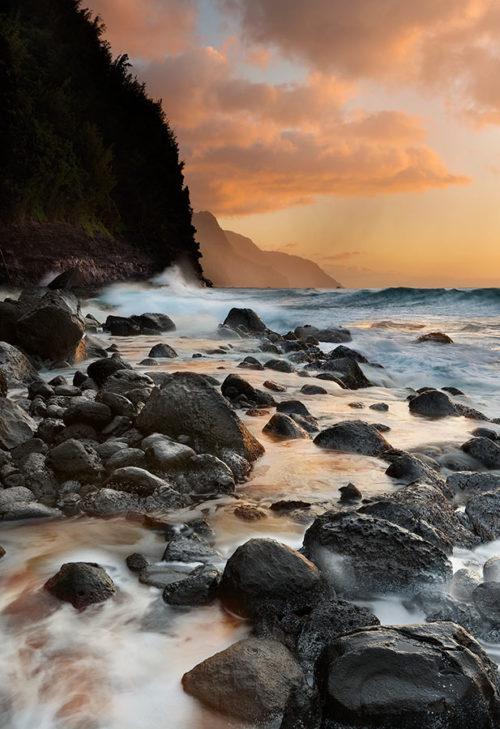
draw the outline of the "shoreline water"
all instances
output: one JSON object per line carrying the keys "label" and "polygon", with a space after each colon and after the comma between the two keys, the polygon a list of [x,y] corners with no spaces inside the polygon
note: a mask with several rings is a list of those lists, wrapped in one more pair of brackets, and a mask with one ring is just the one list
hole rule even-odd
{"label": "shoreline water", "polygon": [[[433,303],[418,312],[412,303],[385,305],[373,310],[373,296],[369,293],[363,310],[358,301],[352,308],[315,305],[327,292],[241,292],[214,290],[207,294],[178,282],[168,289],[119,286],[106,290],[101,297],[83,306],[101,321],[106,314],[128,315],[160,310],[173,318],[178,330],[159,336],[112,337],[99,331],[95,336],[107,345],[115,344],[123,358],[144,374],[185,370],[214,377],[220,385],[230,373],[238,374],[259,390],[269,378],[286,387],[285,393],[272,393],[276,400],[300,399],[323,429],[336,422],[360,420],[388,425],[391,446],[406,451],[431,454],[444,476],[451,474],[473,429],[484,424],[461,416],[428,420],[411,415],[407,406],[408,386],[461,387],[467,393],[456,400],[491,417],[500,416],[500,400],[495,388],[500,314],[485,315],[489,305],[477,307],[466,322],[458,305],[451,315],[436,314]],[[4,526],[6,554],[2,562],[5,605],[25,590],[32,590],[55,572],[62,561],[85,560],[100,562],[108,569],[122,596],[116,607],[112,601],[90,610],[81,636],[89,641],[90,655],[77,656],[83,642],[71,636],[82,624],[70,605],[27,629],[25,624],[0,654],[0,663],[14,660],[15,674],[26,682],[26,689],[18,699],[22,708],[9,714],[9,727],[26,729],[39,712],[41,729],[94,727],[148,729],[160,716],[166,702],[161,690],[167,681],[170,700],[179,711],[176,728],[234,726],[230,721],[211,714],[181,692],[180,679],[184,671],[247,634],[250,626],[230,619],[216,606],[171,613],[171,621],[162,619],[168,635],[155,643],[158,628],[140,632],[141,617],[161,595],[156,588],[140,584],[124,565],[128,545],[159,563],[164,544],[158,534],[131,522],[90,520],[84,516],[68,520]],[[377,457],[319,449],[310,439],[283,440],[261,432],[275,410],[263,407],[261,412],[236,408],[243,423],[266,448],[246,482],[237,487],[236,498],[230,493],[171,514],[172,524],[203,515],[215,532],[215,548],[221,557],[213,563],[221,567],[238,546],[251,537],[272,537],[298,549],[305,529],[316,514],[338,503],[339,488],[352,481],[366,498],[397,491],[404,483],[385,474],[388,465]],[[353,338],[346,346],[363,353],[384,369],[361,363],[360,368],[375,386],[354,391],[342,389],[336,382],[298,376],[303,364],[297,364],[295,373],[237,367],[246,355],[263,364],[274,355],[259,351],[259,338],[218,340],[216,327],[234,304],[254,307],[268,326],[283,333],[301,324],[349,326]],[[77,697],[64,717],[65,697],[58,692],[43,696],[50,673],[38,684],[39,663],[27,665],[15,641],[25,635],[27,650],[35,628],[45,634],[45,659],[68,654],[72,668],[79,665],[106,676],[97,717],[92,715],[87,702],[96,688],[95,683]],[[420,609],[408,609],[399,597],[386,597],[378,600],[358,601],[372,608],[383,624],[422,622],[426,617]],[[499,541],[454,553],[454,568],[500,554]],[[173,347],[179,356],[155,366],[140,366],[151,347],[161,341]],[[268,509],[273,502],[294,498],[308,502],[311,507],[290,517]],[[415,343],[418,336],[438,325],[454,338],[455,344]],[[234,511],[242,502],[264,512],[264,517],[244,522]],[[135,652],[135,663],[146,661],[146,667],[124,669],[126,647]],[[174,651],[173,670],[157,673],[167,651]],[[45,381],[60,375],[72,377],[75,368],[42,372]],[[320,384],[327,393],[310,395],[300,392],[304,384]],[[105,641],[112,658],[104,661],[98,650],[99,640]],[[498,661],[500,647],[494,644],[487,646],[491,656]],[[387,403],[388,411],[371,410],[370,405]],[[338,345],[321,343],[326,354]],[[390,320],[396,324],[372,327],[377,322]],[[487,422],[487,426],[500,434],[500,425]],[[34,542],[24,557],[26,539]],[[62,661],[58,675],[60,679],[67,665]],[[278,359],[293,361],[282,352]],[[331,295],[350,296],[344,290]],[[196,650],[185,651],[193,643]]]}

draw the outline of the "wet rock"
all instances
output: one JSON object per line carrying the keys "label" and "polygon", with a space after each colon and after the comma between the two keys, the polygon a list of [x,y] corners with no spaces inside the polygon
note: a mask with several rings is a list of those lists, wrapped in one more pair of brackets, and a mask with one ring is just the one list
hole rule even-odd
{"label": "wet rock", "polygon": [[338,377],[329,372],[323,372],[314,376],[317,377],[315,378],[326,381],[334,382],[342,389],[348,389],[342,380]]}
{"label": "wet rock", "polygon": [[311,417],[311,414],[307,408],[303,403],[298,400],[286,400],[277,404],[276,408],[277,412],[283,413],[289,415],[300,415],[304,417]]}
{"label": "wet rock", "polygon": [[129,368],[129,364],[117,357],[98,359],[90,364],[87,369],[87,374],[100,388],[110,376],[119,370]]}
{"label": "wet rock", "polygon": [[436,390],[430,390],[421,393],[409,401],[409,409],[412,414],[435,418],[443,417],[456,414],[455,406],[444,392]]}
{"label": "wet rock", "polygon": [[328,646],[318,669],[318,676],[324,700],[324,726],[350,729],[354,727],[394,729],[401,727],[418,727],[422,729],[465,729],[471,728],[494,729],[500,719],[500,707],[493,664],[480,646],[460,627],[448,621],[429,625],[394,627],[369,627],[339,638]]}
{"label": "wet rock", "polygon": [[110,423],[113,417],[111,410],[105,403],[88,401],[71,405],[65,412],[63,416],[63,420],[66,425],[70,425],[76,423],[82,423],[87,424],[93,427],[97,430],[100,430]]}
{"label": "wet rock", "polygon": [[450,593],[456,600],[464,602],[470,602],[472,599],[472,594],[480,582],[479,576],[477,574],[472,568],[464,567],[455,572],[450,583]]}
{"label": "wet rock", "polygon": [[134,405],[139,401],[143,401],[147,400],[154,385],[153,381],[148,375],[129,369],[119,369],[108,377],[102,387],[108,392],[118,394],[127,397]]}
{"label": "wet rock", "polygon": [[96,402],[101,402],[108,406],[111,411],[114,415],[124,416],[130,418],[134,417],[136,413],[136,408],[130,400],[124,396],[113,392],[101,391],[96,397]]}
{"label": "wet rock", "polygon": [[271,406],[275,404],[274,398],[269,394],[256,389],[243,378],[238,375],[229,374],[221,385],[221,392],[226,398],[233,402],[237,402],[242,395],[250,402],[260,406]]}
{"label": "wet rock", "polygon": [[418,480],[425,480],[436,485],[441,488],[446,488],[438,473],[434,468],[430,467],[426,461],[417,455],[404,452],[395,452],[392,454],[388,453],[384,455],[384,459],[392,461],[386,471],[387,475],[401,482],[408,484]]}
{"label": "wet rock", "polygon": [[472,523],[475,531],[479,536],[483,542],[493,541],[500,538],[500,489],[474,496],[467,501],[466,508],[466,513]]}
{"label": "wet rock", "polygon": [[233,612],[244,617],[251,617],[269,601],[278,603],[291,604],[317,599],[325,593],[325,585],[319,570],[310,561],[294,550],[272,539],[251,539],[237,549],[229,559],[224,570],[219,592],[219,596],[224,605]]}
{"label": "wet rock", "polygon": [[102,462],[97,453],[92,447],[74,439],[68,439],[50,450],[47,459],[47,464],[56,474],[60,478],[65,479],[74,477],[79,480],[88,481],[99,480],[103,472],[103,467]]}
{"label": "wet rock", "polygon": [[299,391],[307,395],[316,395],[327,394],[327,390],[321,386],[313,385],[303,385]]}
{"label": "wet rock", "polygon": [[489,421],[490,419],[483,413],[472,407],[459,403],[454,404],[456,414],[470,419],[482,421]]}
{"label": "wet rock", "polygon": [[297,338],[302,339],[306,339],[311,336],[321,342],[336,343],[348,342],[352,340],[349,330],[338,327],[331,327],[320,329],[311,325],[298,326],[294,331]]}
{"label": "wet rock", "polygon": [[196,570],[185,579],[166,585],[163,591],[163,599],[167,604],[179,606],[196,606],[207,605],[211,603],[216,599],[218,587],[221,576],[221,571],[216,568],[207,566]]}
{"label": "wet rock", "polygon": [[198,494],[225,494],[232,493],[235,488],[235,480],[232,472],[228,465],[220,459],[210,454],[202,454],[192,456],[179,473],[173,476],[173,479],[180,491]]}
{"label": "wet rock", "polygon": [[102,488],[85,495],[83,500],[82,507],[85,512],[90,515],[104,517],[124,514],[142,512],[139,498],[134,494],[127,493],[115,489],[107,488]]}
{"label": "wet rock", "polygon": [[0,341],[0,371],[6,376],[8,384],[12,387],[18,387],[29,383],[38,378],[37,371],[27,356],[16,347],[3,341]]}
{"label": "wet rock", "polygon": [[265,362],[264,367],[277,371],[285,373],[292,373],[296,371],[296,370],[292,363],[286,360],[280,359],[272,359]]}
{"label": "wet rock", "polygon": [[47,288],[51,290],[68,290],[85,286],[86,280],[82,271],[77,267],[72,267],[67,269],[58,275],[47,284]]}
{"label": "wet rock", "polygon": [[364,403],[360,401],[354,401],[348,403],[348,406],[354,409],[363,409],[364,407]]}
{"label": "wet rock", "polygon": [[389,405],[388,407],[387,403],[379,402],[381,403],[375,403],[369,406],[369,410],[370,409],[375,411],[386,412],[389,410]]}
{"label": "wet rock", "polygon": [[470,495],[477,495],[500,488],[500,475],[486,473],[468,472],[464,471],[448,475],[446,483],[451,492],[461,499],[461,501],[466,499]]}
{"label": "wet rock", "polygon": [[360,367],[357,361],[350,358],[346,357],[331,360],[327,360],[320,365],[320,369],[337,374],[339,378],[347,389],[355,390],[369,387],[373,384],[367,378]]}
{"label": "wet rock", "polygon": [[252,309],[246,308],[232,308],[226,317],[222,326],[237,330],[241,327],[248,332],[254,334],[259,334],[267,331],[267,327],[262,320]]}
{"label": "wet rock", "polygon": [[43,453],[32,452],[24,459],[20,465],[20,469],[22,473],[25,486],[33,492],[37,500],[52,501],[57,494],[58,488],[58,482],[54,473],[47,464],[45,454]]}
{"label": "wet rock", "polygon": [[249,461],[253,461],[265,451],[260,443],[252,436],[223,396],[201,376],[194,373],[181,372],[171,375],[160,389],[155,389],[137,419],[137,427],[144,433],[161,432],[176,439],[183,434],[189,436],[191,444],[197,452],[203,452],[222,457],[225,449],[235,452]]}
{"label": "wet rock", "polygon": [[284,392],[286,391],[286,387],[282,385],[271,380],[268,380],[264,381],[263,386],[275,392]]}
{"label": "wet rock", "polygon": [[487,428],[482,427],[472,430],[471,434],[476,437],[483,437],[488,438],[493,441],[498,440],[498,435],[496,431]]}
{"label": "wet rock", "polygon": [[487,560],[483,566],[483,578],[485,582],[500,582],[500,555],[498,556],[494,556]]}
{"label": "wet rock", "polygon": [[472,596],[474,604],[483,618],[495,626],[500,627],[500,582],[495,582],[489,581],[481,584],[475,589]]}
{"label": "wet rock", "polygon": [[75,562],[63,564],[58,573],[51,578],[45,583],[44,588],[61,601],[70,602],[76,609],[82,609],[92,604],[104,602],[115,594],[116,590],[112,580],[104,569],[95,563]]}
{"label": "wet rock", "polygon": [[207,562],[211,562],[215,560],[220,560],[221,556],[209,542],[197,533],[186,534],[178,533],[172,535],[163,554],[162,559],[165,562],[180,562],[184,563]]}
{"label": "wet rock", "polygon": [[127,567],[133,572],[139,573],[145,569],[149,566],[149,562],[147,558],[143,554],[139,553],[133,553],[127,556],[126,561]]}
{"label": "wet rock", "polygon": [[417,340],[418,343],[428,342],[432,342],[436,343],[443,344],[453,343],[453,340],[447,335],[441,332],[432,332],[420,336]]}
{"label": "wet rock", "polygon": [[176,351],[169,345],[165,343],[160,343],[153,346],[149,352],[148,357],[153,358],[176,358],[178,355]]}
{"label": "wet rock", "polygon": [[338,451],[361,454],[371,456],[379,456],[391,447],[387,440],[383,437],[377,429],[370,425],[362,421],[355,420],[353,421],[346,421],[338,423],[322,431],[314,438],[314,443],[320,447]]}
{"label": "wet rock", "polygon": [[302,428],[289,416],[277,411],[263,428],[263,432],[279,438],[288,439],[297,439],[310,437],[307,431]]}
{"label": "wet rock", "polygon": [[448,581],[452,574],[451,565],[443,551],[415,534],[388,521],[353,512],[329,512],[316,518],[305,534],[303,551],[325,574],[337,590],[347,597],[363,597],[390,592],[414,593],[427,584],[442,584]]}
{"label": "wet rock", "polygon": [[0,448],[7,450],[13,449],[29,440],[34,436],[36,429],[36,424],[32,418],[20,407],[8,398],[0,398]]}
{"label": "wet rock", "polygon": [[105,466],[108,471],[113,471],[120,468],[129,466],[138,467],[144,466],[146,458],[144,453],[141,449],[135,448],[126,448],[126,447],[119,450],[106,460]]}
{"label": "wet rock", "polygon": [[448,621],[461,625],[464,629],[476,637],[481,638],[485,630],[484,622],[476,608],[472,605],[462,601],[458,601],[445,592],[435,588],[427,588],[417,594],[412,602],[412,606],[418,608],[424,612],[427,622]]}
{"label": "wet rock", "polygon": [[500,447],[487,438],[473,438],[462,445],[462,450],[467,453],[489,469],[500,469]]}
{"label": "wet rock", "polygon": [[341,494],[340,499],[341,502],[349,502],[359,500],[362,498],[362,494],[360,490],[352,483],[348,483],[347,485],[339,488]]}
{"label": "wet rock", "polygon": [[11,504],[9,508],[2,510],[0,517],[2,521],[14,521],[32,519],[48,519],[60,518],[63,516],[62,512],[58,509],[50,507],[35,501],[16,501]]}
{"label": "wet rock", "polygon": [[237,518],[243,521],[249,522],[262,520],[262,519],[267,517],[266,511],[252,504],[243,503],[238,505],[234,508],[233,513]]}
{"label": "wet rock", "polygon": [[149,357],[144,359],[139,362],[139,366],[144,367],[154,367],[159,365],[159,363],[155,360],[157,359],[149,358]]}
{"label": "wet rock", "polygon": [[55,361],[60,360],[74,361],[77,350],[85,331],[85,323],[76,297],[69,293],[53,292],[49,291],[44,294],[42,289],[39,294],[30,301],[23,304],[23,315],[17,320],[16,331],[17,342],[21,348],[29,354],[36,355],[45,360]]}
{"label": "wet rock", "polygon": [[260,371],[264,369],[264,367],[256,358],[251,356],[246,356],[238,365],[239,368],[251,369],[253,370]]}
{"label": "wet rock", "polygon": [[281,716],[292,688],[302,688],[304,684],[304,677],[299,665],[290,652],[280,642],[254,638],[249,638],[238,642],[221,652],[204,661],[183,676],[182,683],[185,691],[215,710],[249,722],[260,722]]}
{"label": "wet rock", "polygon": [[148,496],[161,487],[168,486],[164,480],[152,474],[145,469],[139,467],[129,466],[115,469],[107,480],[106,485],[111,488],[128,493],[133,493],[142,497]]}

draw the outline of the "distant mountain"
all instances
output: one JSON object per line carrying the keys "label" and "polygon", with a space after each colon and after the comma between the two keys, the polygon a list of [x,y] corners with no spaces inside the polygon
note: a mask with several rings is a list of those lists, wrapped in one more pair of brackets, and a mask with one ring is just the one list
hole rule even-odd
{"label": "distant mountain", "polygon": [[223,230],[212,213],[204,211],[193,214],[193,222],[197,231],[195,238],[199,243],[202,254],[201,263],[205,277],[213,282],[215,286],[225,287],[262,288],[338,288],[342,285],[326,273],[314,262],[298,256],[276,251],[263,251],[249,238],[231,231]]}

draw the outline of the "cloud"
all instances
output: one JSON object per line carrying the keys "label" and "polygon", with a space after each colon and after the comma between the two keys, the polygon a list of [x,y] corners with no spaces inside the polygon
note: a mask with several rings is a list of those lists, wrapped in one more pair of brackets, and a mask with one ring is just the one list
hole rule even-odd
{"label": "cloud", "polygon": [[126,53],[133,58],[150,59],[163,57],[167,53],[176,54],[188,45],[195,31],[197,16],[197,0],[89,0],[89,5],[92,11],[100,16],[106,27],[106,38],[111,43],[114,54]]}
{"label": "cloud", "polygon": [[498,41],[500,34],[500,3],[496,0],[423,0],[404,2],[396,0],[260,0],[219,0],[221,6],[239,20],[243,40],[249,45],[271,48],[289,58],[306,64],[309,68],[331,73],[353,80],[366,79],[407,83],[438,89],[446,95],[460,116],[475,125],[500,124],[500,88],[497,82],[500,64]]}
{"label": "cloud", "polygon": [[209,209],[218,214],[244,214],[268,211],[312,202],[318,195],[367,196],[419,191],[471,182],[466,176],[449,172],[440,156],[425,144],[425,130],[419,117],[395,110],[371,112],[348,108],[356,88],[352,82],[314,72],[302,83],[274,84],[252,81],[235,75],[227,53],[210,47],[190,49],[180,54],[153,61],[141,67],[141,76],[154,96],[165,100],[164,107],[178,138],[187,163],[186,174],[194,206],[199,209]]}

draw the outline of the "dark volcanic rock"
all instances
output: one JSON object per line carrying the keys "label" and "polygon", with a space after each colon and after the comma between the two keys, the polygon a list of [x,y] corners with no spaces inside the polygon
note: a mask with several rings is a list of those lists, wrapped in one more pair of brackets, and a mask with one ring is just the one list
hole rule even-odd
{"label": "dark volcanic rock", "polygon": [[284,439],[297,439],[310,437],[308,433],[302,428],[289,416],[283,413],[279,412],[275,413],[264,427],[262,432]]}
{"label": "dark volcanic rock", "polygon": [[255,389],[252,385],[239,375],[229,374],[221,385],[221,392],[226,398],[234,402],[238,400],[241,396],[245,397],[247,401],[260,406],[271,406],[275,404],[274,398],[268,393]]}
{"label": "dark volcanic rock", "polygon": [[4,397],[0,399],[0,448],[7,450],[12,449],[24,443],[32,438],[36,429],[36,423],[25,411],[12,401]]}
{"label": "dark volcanic rock", "polygon": [[17,320],[16,331],[17,342],[28,353],[53,361],[73,361],[79,345],[85,331],[85,322],[80,310],[78,300],[72,294],[49,291],[43,295],[35,297],[30,303],[23,307],[23,315]]}
{"label": "dark volcanic rock", "polygon": [[86,481],[91,481],[98,479],[102,476],[103,468],[102,463],[97,453],[92,447],[74,439],[68,439],[51,449],[47,457],[47,465],[63,480],[70,478],[75,478]]}
{"label": "dark volcanic rock", "polygon": [[331,327],[320,329],[311,325],[298,326],[294,331],[297,338],[305,340],[312,335],[317,340],[321,342],[334,343],[348,342],[352,340],[349,330],[338,327]]}
{"label": "dark volcanic rock", "polygon": [[76,423],[82,423],[90,425],[99,430],[111,422],[113,416],[109,407],[104,403],[88,401],[89,402],[80,402],[69,407],[65,412],[63,416],[63,420],[66,425],[70,425]]}
{"label": "dark volcanic rock", "polygon": [[354,390],[369,387],[372,385],[363,372],[356,360],[348,357],[342,357],[344,358],[328,359],[319,366],[323,370],[336,373],[344,384],[346,388]]}
{"label": "dark volcanic rock", "polygon": [[285,373],[290,373],[295,372],[295,368],[292,363],[286,360],[282,359],[272,359],[265,362],[264,367],[277,371]]}
{"label": "dark volcanic rock", "polygon": [[58,573],[51,578],[45,583],[44,588],[60,600],[66,602],[70,602],[75,608],[82,609],[92,604],[102,602],[113,596],[116,591],[113,582],[104,569],[97,564],[81,562],[64,563]]}
{"label": "dark volcanic rock", "polygon": [[221,652],[204,661],[183,676],[182,682],[185,691],[213,709],[249,722],[260,722],[281,716],[292,688],[302,688],[304,684],[304,677],[299,665],[287,648],[277,641],[250,638],[238,642]]}
{"label": "dark volcanic rock", "polygon": [[303,385],[299,391],[307,395],[314,395],[327,394],[327,390],[321,386],[313,385]]}
{"label": "dark volcanic rock", "polygon": [[229,559],[224,570],[219,592],[219,596],[225,606],[239,615],[252,617],[267,601],[276,601],[287,605],[316,599],[325,593],[324,581],[318,569],[310,561],[294,550],[272,539],[251,539],[237,549]]}
{"label": "dark volcanic rock", "polygon": [[105,358],[99,359],[89,365],[87,369],[87,373],[90,378],[94,380],[100,388],[110,376],[120,369],[127,369],[130,365],[117,357],[112,357],[110,358]]}
{"label": "dark volcanic rock", "polygon": [[367,597],[374,594],[393,592],[414,593],[427,583],[442,584],[452,577],[451,565],[443,551],[409,531],[385,520],[350,512],[327,513],[316,518],[304,535],[304,554],[322,569],[336,589],[348,597]]}
{"label": "dark volcanic rock", "polygon": [[469,729],[494,729],[500,723],[500,706],[493,665],[481,647],[461,628],[453,623],[443,622],[424,626],[382,627],[369,627],[339,638],[328,646],[318,669],[318,676],[324,700],[324,727],[347,729],[358,727],[365,729]]}
{"label": "dark volcanic rock", "polygon": [[134,493],[141,497],[148,496],[158,489],[169,486],[164,480],[152,474],[145,469],[139,467],[129,466],[124,466],[113,471],[107,480],[106,485],[111,488],[128,493]]}
{"label": "dark volcanic rock", "polygon": [[499,489],[474,496],[466,503],[466,513],[470,520],[476,532],[483,542],[492,541],[500,538],[500,487]]}
{"label": "dark volcanic rock", "polygon": [[26,355],[13,345],[0,341],[0,371],[4,373],[10,386],[20,386],[31,382],[38,377],[36,370]]}
{"label": "dark volcanic rock", "polygon": [[214,601],[217,595],[217,591],[221,576],[220,570],[207,566],[195,571],[185,579],[166,585],[163,591],[163,599],[167,604],[181,606],[194,606],[207,605]]}
{"label": "dark volcanic rock", "polygon": [[367,358],[359,352],[343,345],[340,345],[326,355],[326,359],[332,360],[344,358],[349,358],[354,360],[359,363],[368,363]]}
{"label": "dark volcanic rock", "polygon": [[474,604],[483,618],[495,626],[500,629],[500,582],[487,581],[481,584],[475,589],[472,596]]}
{"label": "dark volcanic rock", "polygon": [[432,332],[420,336],[417,340],[418,343],[427,342],[431,342],[443,344],[453,343],[453,340],[447,335],[441,332]]}
{"label": "dark volcanic rock", "polygon": [[489,439],[487,438],[473,438],[462,445],[462,450],[467,453],[488,468],[493,469],[500,469],[500,447]]}
{"label": "dark volcanic rock", "polygon": [[428,390],[414,397],[409,403],[410,412],[413,414],[436,418],[456,414],[455,407],[451,400],[444,392],[436,390]]}
{"label": "dark volcanic rock", "polygon": [[206,452],[223,457],[224,449],[231,450],[252,462],[264,452],[263,446],[253,437],[221,394],[201,376],[191,372],[180,372],[171,375],[159,389],[155,389],[137,419],[137,427],[144,433],[159,432],[177,438],[183,435],[189,437],[191,445],[199,452]]}
{"label": "dark volcanic rock", "polygon": [[243,327],[248,332],[257,334],[262,333],[267,331],[267,327],[262,320],[252,309],[246,308],[232,308],[224,321],[222,326],[237,330],[239,327]]}
{"label": "dark volcanic rock", "polygon": [[450,475],[447,479],[446,483],[453,493],[462,500],[470,495],[477,495],[500,488],[500,475],[493,474],[462,471]]}
{"label": "dark volcanic rock", "polygon": [[175,358],[178,356],[176,351],[169,345],[165,343],[160,343],[153,346],[149,352],[148,357],[155,358]]}
{"label": "dark volcanic rock", "polygon": [[344,452],[357,453],[372,456],[379,456],[387,450],[391,448],[391,446],[375,427],[362,421],[345,421],[336,424],[320,432],[314,440],[314,443],[320,447]]}

